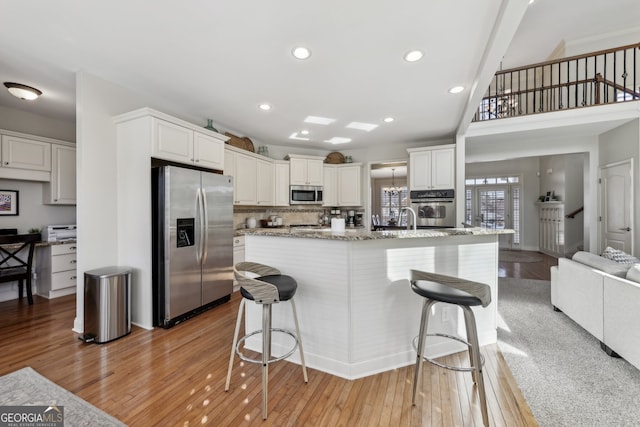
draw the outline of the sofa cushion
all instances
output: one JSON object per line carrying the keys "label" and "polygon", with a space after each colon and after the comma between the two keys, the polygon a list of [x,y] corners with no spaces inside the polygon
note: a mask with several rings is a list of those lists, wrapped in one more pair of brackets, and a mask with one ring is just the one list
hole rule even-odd
{"label": "sofa cushion", "polygon": [[583,251],[578,251],[572,258],[572,260],[599,270],[612,275],[624,278],[627,273],[632,264],[622,264],[610,259],[604,258],[598,255]]}
{"label": "sofa cushion", "polygon": [[629,264],[640,263],[640,259],[628,254],[621,250],[615,249],[611,247],[606,247],[602,254],[602,257],[609,259],[622,264]]}
{"label": "sofa cushion", "polygon": [[626,279],[640,283],[640,264],[636,263],[638,264],[633,264],[628,271],[626,275]]}

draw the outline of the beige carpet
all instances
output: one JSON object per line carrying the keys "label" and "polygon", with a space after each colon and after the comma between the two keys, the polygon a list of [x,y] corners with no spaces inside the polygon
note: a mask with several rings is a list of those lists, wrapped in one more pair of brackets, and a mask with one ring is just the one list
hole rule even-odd
{"label": "beige carpet", "polygon": [[522,263],[527,263],[538,262],[542,261],[542,257],[532,253],[519,251],[507,250],[499,250],[499,261],[505,262]]}
{"label": "beige carpet", "polygon": [[23,406],[33,406],[42,407],[44,413],[53,409],[57,411],[62,409],[65,426],[126,426],[123,423],[44,377],[31,368],[27,367],[0,377],[0,406],[3,411],[6,407]]}

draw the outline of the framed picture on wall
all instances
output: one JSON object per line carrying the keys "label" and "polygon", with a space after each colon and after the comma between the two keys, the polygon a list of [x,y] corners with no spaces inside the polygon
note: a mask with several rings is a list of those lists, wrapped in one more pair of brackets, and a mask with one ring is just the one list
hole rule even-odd
{"label": "framed picture on wall", "polygon": [[19,192],[12,190],[0,190],[0,216],[15,216],[19,215]]}
{"label": "framed picture on wall", "polygon": [[543,201],[547,202],[552,201],[554,196],[554,192],[553,191],[549,191],[546,193],[545,200]]}

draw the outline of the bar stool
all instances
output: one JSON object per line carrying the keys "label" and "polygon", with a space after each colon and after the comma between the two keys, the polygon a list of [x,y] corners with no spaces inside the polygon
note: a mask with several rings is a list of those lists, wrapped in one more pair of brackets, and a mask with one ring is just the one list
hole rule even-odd
{"label": "bar stool", "polygon": [[[293,354],[299,345],[302,369],[305,384],[308,380],[295,303],[293,298],[297,288],[297,282],[292,277],[281,274],[279,270],[269,266],[253,262],[242,262],[234,265],[234,272],[236,279],[241,286],[240,291],[243,297],[239,307],[225,388],[225,392],[229,390],[234,357],[235,352],[241,360],[251,363],[262,363],[262,379],[263,401],[262,407],[263,419],[267,420],[268,374],[268,368],[269,364],[286,358]],[[251,332],[239,339],[238,337],[244,306],[247,299],[263,305],[262,320],[262,329]],[[290,331],[278,328],[272,328],[272,305],[283,301],[291,301],[295,326],[295,334]],[[294,347],[281,357],[271,357],[271,340],[272,332],[279,332],[287,334],[294,339]],[[241,345],[246,339],[257,334],[262,334],[262,354],[260,359],[250,359],[239,350]]]}
{"label": "bar stool", "polygon": [[[491,290],[488,285],[445,275],[415,270],[411,270],[411,287],[413,291],[424,298],[420,325],[419,334],[414,340],[414,346],[417,352],[413,389],[412,403],[415,407],[418,380],[422,378],[422,363],[423,359],[440,367],[457,371],[472,372],[473,380],[477,387],[484,426],[489,426],[485,391],[482,370],[483,360],[479,348],[475,318],[471,306],[478,306],[487,307],[491,301]],[[458,341],[468,346],[470,367],[455,367],[442,364],[424,356],[424,351],[426,336],[439,336]],[[457,305],[463,310],[466,330],[467,340],[455,336],[439,333],[427,333],[429,313],[432,306],[439,302]]]}

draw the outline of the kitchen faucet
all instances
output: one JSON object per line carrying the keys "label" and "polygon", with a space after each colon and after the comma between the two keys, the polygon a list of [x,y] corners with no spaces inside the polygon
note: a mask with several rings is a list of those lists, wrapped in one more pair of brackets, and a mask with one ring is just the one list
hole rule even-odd
{"label": "kitchen faucet", "polygon": [[417,218],[416,213],[414,209],[410,207],[403,207],[402,206],[401,211],[404,210],[410,211],[412,213],[413,225],[413,229],[414,231],[417,230]]}

